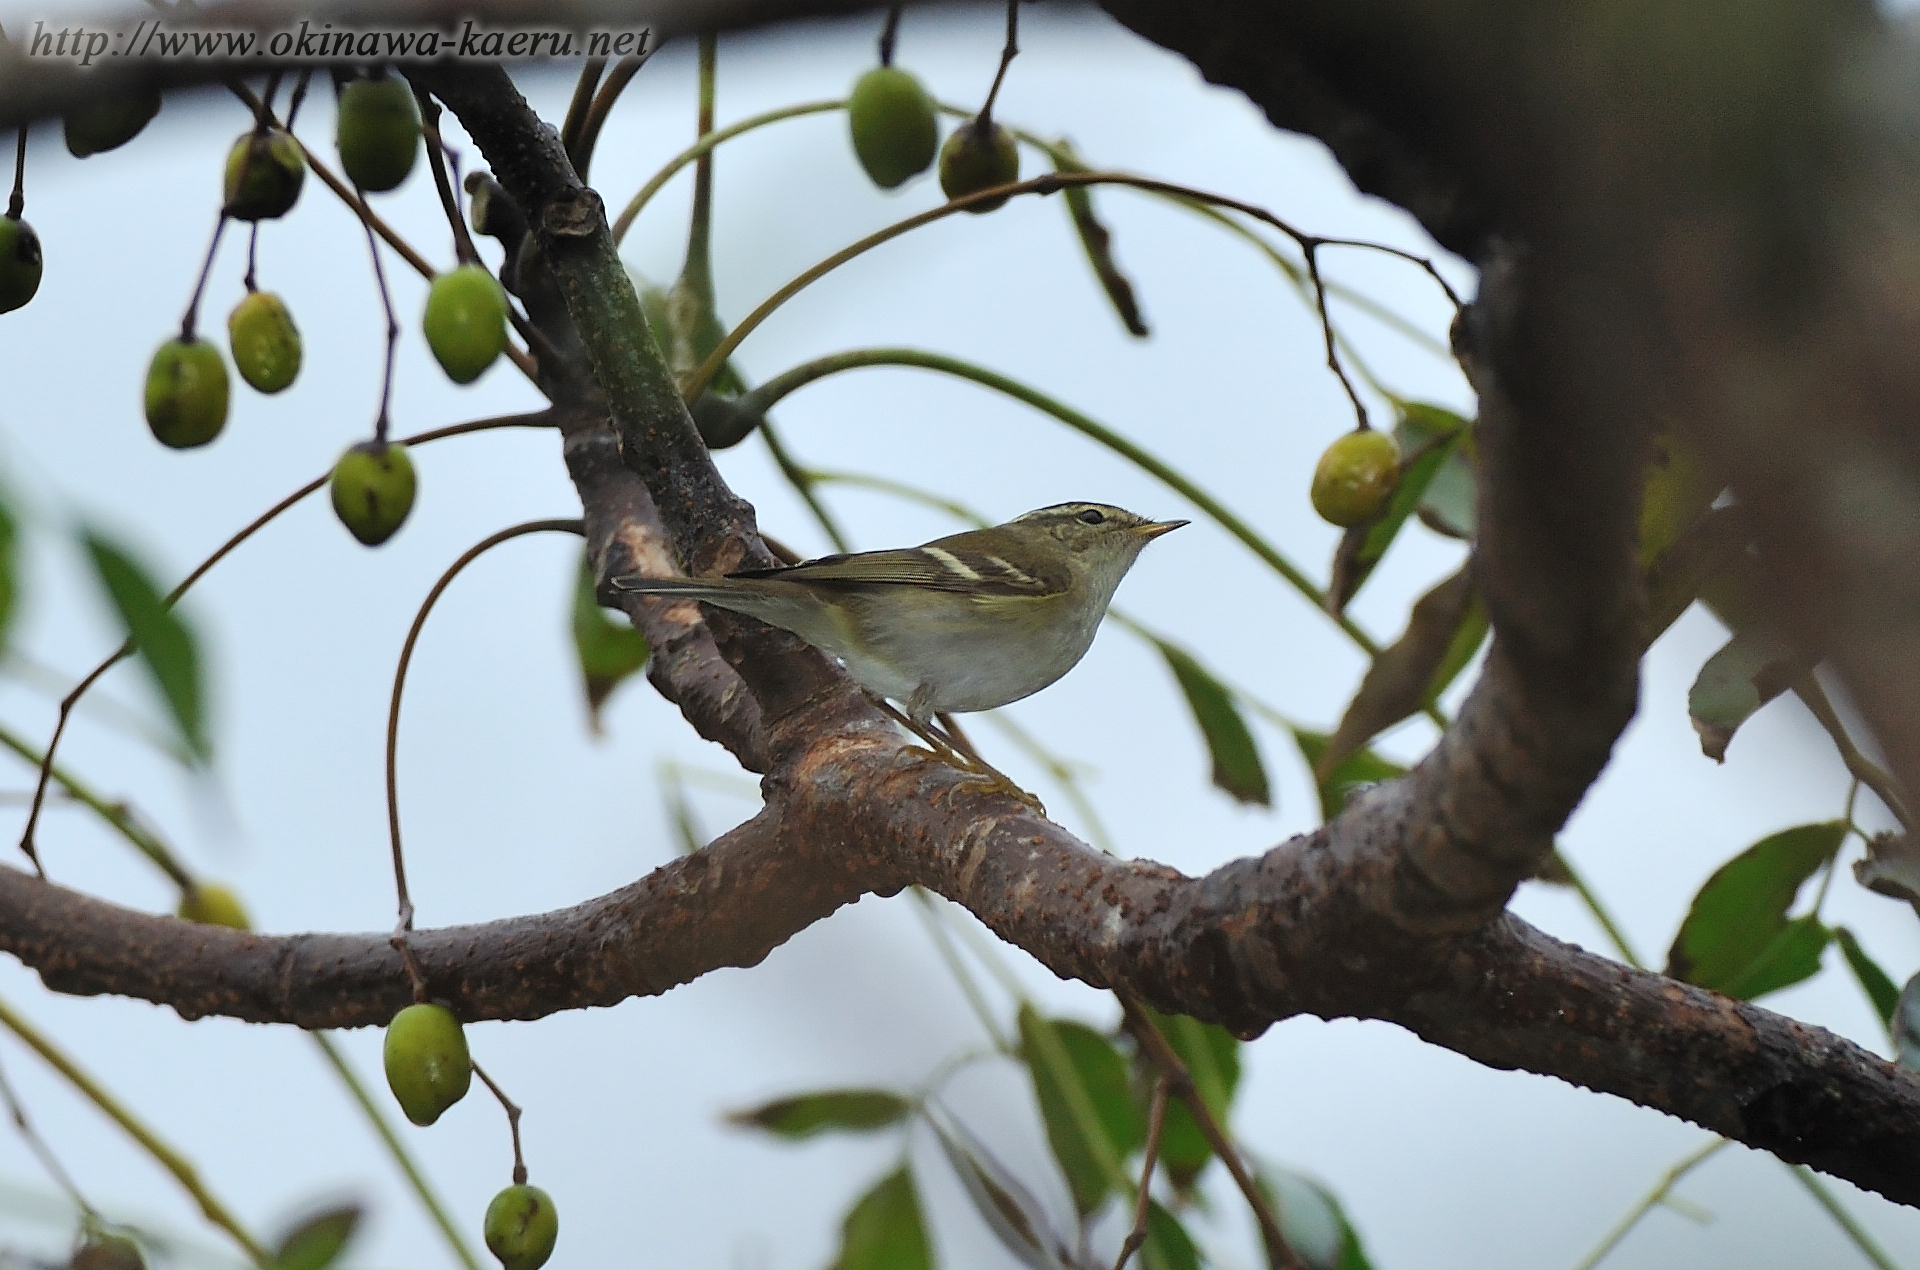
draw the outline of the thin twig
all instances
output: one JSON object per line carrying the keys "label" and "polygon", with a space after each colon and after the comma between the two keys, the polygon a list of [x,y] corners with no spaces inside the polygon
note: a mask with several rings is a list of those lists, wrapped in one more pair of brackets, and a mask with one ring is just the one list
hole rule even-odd
{"label": "thin twig", "polygon": [[1006,35],[997,70],[988,95],[977,116],[977,126],[984,134],[991,122],[991,113],[1011,62],[1018,54],[1017,34],[1019,0],[1007,0]]}
{"label": "thin twig", "polygon": [[[384,445],[387,441],[390,424],[390,406],[396,367],[397,347],[400,329],[394,309],[379,249],[379,242],[371,225],[363,222],[373,268],[386,320],[386,344],[382,385],[374,431],[374,442]],[[363,198],[359,206],[366,207]]]}
{"label": "thin twig", "polygon": [[[19,847],[44,878],[33,837],[53,774],[53,761],[75,705],[106,672],[135,651],[130,638],[94,668],[60,701],[53,733],[41,758],[34,800]],[[227,555],[277,517],[327,484],[330,476],[324,474],[291,493],[232,536],[191,571],[165,598],[162,604],[170,609],[190,588]],[[543,411],[487,418],[430,430],[405,438],[395,444],[414,446],[469,433],[512,427],[553,427],[551,412]]]}
{"label": "thin twig", "polygon": [[510,1100],[498,1084],[497,1084],[477,1062],[471,1064],[473,1071],[489,1089],[500,1103],[508,1118],[514,1157],[514,1162],[512,1178],[515,1185],[526,1185],[528,1174],[523,1157],[520,1129],[522,1108]]}
{"label": "thin twig", "polygon": [[399,922],[396,947],[404,946],[404,933],[412,929],[413,910],[406,884],[397,791],[397,740],[403,689],[412,656],[425,621],[441,594],[467,565],[495,546],[515,538],[539,532],[566,532],[584,536],[584,527],[579,519],[547,519],[522,523],[489,535],[457,558],[433,585],[418,611],[406,637],[396,668],[386,735],[386,790],[392,861],[398,901]]}
{"label": "thin twig", "polygon": [[446,219],[455,242],[456,257],[461,264],[478,263],[480,258],[461,210],[459,193],[449,178],[447,167],[447,148],[439,128],[441,107],[426,91],[415,85],[413,91],[421,113],[423,141],[432,178]]}
{"label": "thin twig", "polygon": [[606,77],[587,110],[576,144],[567,148],[582,184],[587,182],[589,169],[601,133],[614,106],[627,86],[656,51],[657,47],[641,54],[624,56]]}
{"label": "thin twig", "polygon": [[1692,1171],[1730,1143],[1728,1139],[1716,1137],[1681,1159],[1665,1173],[1655,1187],[1631,1208],[1586,1256],[1577,1263],[1573,1270],[1594,1270],[1653,1208],[1663,1203],[1676,1185]]}
{"label": "thin twig", "polygon": [[26,1114],[25,1109],[4,1072],[0,1068],[0,1099],[4,1100],[17,1129],[46,1172],[67,1195],[88,1222],[98,1221],[97,1210],[90,1204],[73,1179],[46,1142],[33,1127]]}
{"label": "thin twig", "polygon": [[563,146],[579,171],[575,150],[583,122],[607,62],[606,57],[589,57],[584,61],[559,132]]}
{"label": "thin twig", "polygon": [[771,426],[771,420],[763,420],[758,430],[780,472],[803,501],[831,542],[837,552],[846,553],[852,550],[848,540],[813,488],[815,480],[811,472],[801,467],[791,456]]}
{"label": "thin twig", "polygon": [[1169,1078],[1163,1072],[1155,1081],[1149,1115],[1149,1122],[1141,1169],[1141,1179],[1137,1193],[1133,1223],[1114,1264],[1114,1270],[1123,1270],[1128,1260],[1146,1242],[1151,1201],[1151,1182],[1156,1167],[1170,1088]]}
{"label": "thin twig", "polygon": [[1267,1246],[1271,1270],[1305,1270],[1305,1265],[1287,1242],[1270,1206],[1236,1148],[1195,1086],[1190,1071],[1136,1002],[1118,992],[1125,1015],[1125,1026],[1170,1084],[1174,1095],[1185,1105],[1216,1155],[1221,1159],[1255,1215]]}
{"label": "thin twig", "polygon": [[229,218],[223,209],[219,217],[194,289],[182,320],[180,340],[190,344],[195,339],[199,308],[221,240]]}
{"label": "thin twig", "polygon": [[13,1032],[83,1095],[111,1119],[177,1180],[210,1222],[228,1233],[257,1265],[268,1268],[273,1263],[267,1252],[239,1223],[229,1210],[205,1188],[192,1164],[159,1137],[44,1034],[4,1002],[0,1000],[0,1025]]}
{"label": "thin twig", "polygon": [[1808,671],[1793,686],[1793,690],[1832,739],[1844,764],[1851,775],[1874,792],[1905,829],[1913,827],[1904,799],[1891,776],[1863,753],[1855,743],[1830,699],[1814,674]]}

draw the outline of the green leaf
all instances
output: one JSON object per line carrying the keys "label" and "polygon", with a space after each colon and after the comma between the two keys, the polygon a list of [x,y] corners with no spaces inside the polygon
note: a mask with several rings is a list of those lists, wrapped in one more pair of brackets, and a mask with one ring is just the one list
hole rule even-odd
{"label": "green leaf", "polygon": [[1021,1057],[1029,1069],[1050,1145],[1067,1179],[1079,1212],[1084,1215],[1095,1211],[1110,1192],[1130,1186],[1119,1164],[1145,1140],[1145,1121],[1131,1091],[1126,1062],[1106,1036],[1077,1022],[1045,1019],[1028,1005],[1020,1010]]}
{"label": "green leaf", "polygon": [[1448,457],[1431,479],[1416,511],[1421,521],[1434,531],[1450,537],[1469,540],[1473,537],[1477,514],[1477,492],[1473,463],[1475,456],[1471,422],[1440,406],[1406,401],[1400,404],[1393,434],[1403,454],[1411,454],[1434,439],[1465,428],[1466,432],[1456,450]]}
{"label": "green leaf", "polygon": [[[1064,190],[1064,201],[1079,239],[1097,279],[1129,333],[1142,339],[1150,333],[1139,308],[1131,282],[1119,268],[1112,252],[1111,233],[1094,213],[1092,191],[1083,185]],[[1051,150],[1056,172],[1083,172],[1091,170],[1078,158],[1069,142],[1062,138]]]}
{"label": "green leaf", "polygon": [[[1164,1015],[1145,1006],[1141,1008],[1188,1068],[1197,1091],[1219,1125],[1229,1123],[1232,1099],[1240,1078],[1239,1041],[1223,1027],[1183,1015]],[[1163,1122],[1160,1159],[1177,1191],[1188,1191],[1213,1155],[1212,1147],[1185,1103],[1170,1099]],[[1136,1053],[1136,1089],[1143,1100],[1149,1098],[1158,1071],[1144,1054]]]}
{"label": "green leaf", "polygon": [[1667,975],[1730,995],[1750,996],[1795,982],[1818,969],[1818,953],[1825,943],[1825,929],[1808,918],[1791,924],[1784,917],[1803,883],[1839,849],[1848,829],[1837,821],[1793,827],[1759,841],[1718,869],[1699,890],[1669,952]]}
{"label": "green leaf", "polygon": [[1155,641],[1182,690],[1212,758],[1212,783],[1240,802],[1272,806],[1269,781],[1252,734],[1228,690],[1184,650],[1168,643]]}
{"label": "green leaf", "polygon": [[1744,972],[1722,990],[1739,999],[1751,1000],[1809,978],[1819,972],[1823,954],[1832,934],[1816,917],[1807,916],[1786,923]]}
{"label": "green leaf", "polygon": [[1408,517],[1418,508],[1429,486],[1448,459],[1455,454],[1468,433],[1464,425],[1459,429],[1426,442],[1423,447],[1407,453],[1402,461],[1400,479],[1383,512],[1375,520],[1346,531],[1336,551],[1328,593],[1328,609],[1336,616],[1342,613],[1398,535]]}
{"label": "green leaf", "polygon": [[[1324,820],[1331,820],[1341,812],[1352,795],[1367,786],[1404,775],[1407,769],[1380,756],[1370,749],[1364,749],[1344,760],[1317,784]],[[1310,769],[1317,770],[1330,739],[1326,734],[1295,727],[1292,731],[1299,748]]]}
{"label": "green leaf", "polygon": [[761,1106],[728,1114],[727,1121],[736,1126],[759,1129],[790,1140],[806,1139],[828,1131],[869,1132],[901,1123],[911,1114],[914,1106],[905,1098],[884,1090],[850,1089],[818,1092],[775,1100]]}
{"label": "green leaf", "polygon": [[1373,660],[1315,767],[1316,780],[1333,770],[1376,735],[1427,706],[1474,654],[1487,629],[1484,608],[1479,604],[1470,563],[1428,591],[1413,605],[1405,632]]}
{"label": "green leaf", "polygon": [[1150,1200],[1145,1243],[1140,1251],[1145,1270],[1199,1270],[1201,1261],[1197,1248],[1178,1218],[1158,1202]]}
{"label": "green leaf", "polygon": [[583,554],[578,573],[571,614],[572,637],[589,711],[589,725],[595,736],[602,734],[601,707],[617,686],[642,668],[650,652],[646,638],[622,617],[617,619],[597,602],[592,568]]}
{"label": "green leaf", "polygon": [[357,1229],[364,1213],[358,1205],[349,1204],[321,1212],[297,1225],[279,1241],[272,1262],[274,1270],[323,1270],[336,1262]]}
{"label": "green leaf", "polygon": [[1002,1244],[1030,1270],[1059,1270],[1073,1261],[1067,1241],[1051,1226],[1044,1209],[1029,1191],[963,1126],[935,1106],[929,1108],[926,1118],[973,1205]]}
{"label": "green leaf", "polygon": [[1880,966],[1867,955],[1852,932],[1844,927],[1834,927],[1832,933],[1857,981],[1883,1022],[1891,1026],[1898,1003],[1900,989]]}
{"label": "green leaf", "polygon": [[843,1223],[840,1253],[832,1264],[832,1270],[931,1270],[933,1261],[915,1188],[908,1169],[904,1166],[877,1182],[849,1211]]}
{"label": "green leaf", "polygon": [[1712,505],[1725,483],[1715,478],[1697,449],[1683,438],[1670,432],[1656,436],[1643,492],[1640,527],[1640,562],[1643,569],[1668,549]]}
{"label": "green leaf", "polygon": [[147,571],[126,551],[92,529],[83,531],[83,541],[102,587],[106,590],[129,638],[152,677],[192,757],[203,762],[210,758],[200,657],[195,638],[178,613],[168,608]]}
{"label": "green leaf", "polygon": [[1725,751],[1735,731],[1743,722],[1812,667],[1813,660],[1767,628],[1753,627],[1738,632],[1703,665],[1689,693],[1688,708],[1704,754],[1716,761],[1724,761]]}
{"label": "green leaf", "polygon": [[1908,980],[1899,993],[1893,1023],[1893,1029],[1898,1065],[1911,1070],[1920,1070],[1920,973]]}

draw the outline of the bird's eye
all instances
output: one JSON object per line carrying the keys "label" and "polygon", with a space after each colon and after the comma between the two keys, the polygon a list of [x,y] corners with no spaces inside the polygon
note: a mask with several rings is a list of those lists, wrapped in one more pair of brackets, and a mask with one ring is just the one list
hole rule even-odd
{"label": "bird's eye", "polygon": [[1079,513],[1077,518],[1080,522],[1090,525],[1096,525],[1104,523],[1106,519],[1105,515],[1098,509],[1088,508]]}

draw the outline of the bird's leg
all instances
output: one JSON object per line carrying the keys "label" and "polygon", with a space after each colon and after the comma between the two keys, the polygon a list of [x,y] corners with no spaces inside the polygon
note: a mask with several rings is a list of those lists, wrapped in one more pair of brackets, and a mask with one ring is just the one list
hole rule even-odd
{"label": "bird's leg", "polygon": [[894,707],[891,703],[875,694],[869,692],[867,697],[881,710],[901,726],[926,743],[932,756],[964,770],[974,770],[971,761],[934,728],[923,725]]}
{"label": "bird's leg", "polygon": [[951,714],[942,712],[936,716],[944,736],[952,748],[974,768],[976,774],[989,782],[992,786],[1026,804],[1039,814],[1045,816],[1045,809],[1039,798],[1021,787],[983,758],[965,735]]}

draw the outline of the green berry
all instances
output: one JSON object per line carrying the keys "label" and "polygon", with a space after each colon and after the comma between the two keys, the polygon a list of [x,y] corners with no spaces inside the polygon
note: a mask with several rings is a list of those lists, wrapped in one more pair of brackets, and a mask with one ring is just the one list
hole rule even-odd
{"label": "green berry", "polygon": [[436,277],[429,292],[422,325],[430,348],[446,373],[457,384],[467,384],[478,378],[498,357],[506,344],[507,301],[499,281],[481,265],[467,263]]}
{"label": "green berry", "polygon": [[506,1270],[539,1270],[550,1258],[557,1239],[557,1213],[549,1195],[539,1187],[517,1184],[501,1190],[489,1204],[484,1221],[485,1243]]}
{"label": "green berry", "polygon": [[413,505],[417,486],[414,469],[404,445],[371,441],[352,446],[337,463],[330,477],[330,496],[337,516],[359,542],[369,546],[378,546],[393,536],[407,519]]}
{"label": "green berry", "polygon": [[182,920],[243,930],[251,929],[248,916],[237,895],[230,889],[222,885],[202,882],[194,885],[182,895],[175,914]]}
{"label": "green berry", "polygon": [[1323,519],[1345,529],[1371,522],[1382,510],[1399,482],[1399,449],[1391,435],[1369,428],[1348,433],[1331,444],[1319,460],[1312,478],[1310,494],[1313,506]]}
{"label": "green berry", "polygon": [[[1005,127],[990,121],[983,127],[977,118],[961,125],[951,134],[940,152],[939,177],[943,192],[952,200],[989,188],[1014,182],[1019,178],[1019,154],[1015,138]],[[967,210],[974,213],[985,213],[1001,207],[1008,199],[1003,197],[973,204]]]}
{"label": "green berry", "polygon": [[278,218],[290,210],[297,200],[307,170],[300,146],[290,133],[280,128],[270,128],[265,134],[250,131],[235,141],[226,162],[224,186],[224,212],[233,218],[248,221]]}
{"label": "green berry", "polygon": [[37,235],[28,223],[21,219],[0,215],[0,314],[20,308],[30,301],[40,285],[43,269],[42,251]]}
{"label": "green berry", "polygon": [[400,1011],[388,1025],[383,1048],[385,1070],[390,1088],[409,1120],[420,1126],[430,1125],[466,1094],[471,1083],[472,1065],[462,1026],[449,1009],[435,1004],[414,1004]]}
{"label": "green berry", "polygon": [[420,149],[422,123],[416,99],[408,83],[399,76],[384,75],[351,81],[341,92],[338,109],[336,139],[343,170],[356,185],[368,192],[384,192],[399,186],[412,170]]}
{"label": "green berry", "polygon": [[302,364],[302,342],[285,304],[277,294],[254,291],[245,296],[228,317],[231,354],[241,378],[257,391],[269,394],[280,392],[292,384]]}
{"label": "green berry", "polygon": [[77,159],[118,148],[138,135],[161,108],[161,93],[156,89],[146,89],[120,94],[93,98],[74,108],[62,119],[65,145]]}
{"label": "green berry", "polygon": [[176,449],[192,448],[212,442],[223,429],[228,412],[229,380],[226,365],[216,345],[198,338],[189,341],[176,338],[162,345],[152,357],[145,385],[145,416],[155,437],[163,444]]}
{"label": "green berry", "polygon": [[867,175],[882,189],[892,189],[929,168],[938,144],[938,128],[934,104],[920,82],[908,72],[891,66],[874,68],[859,77],[849,98],[848,119],[854,151]]}

